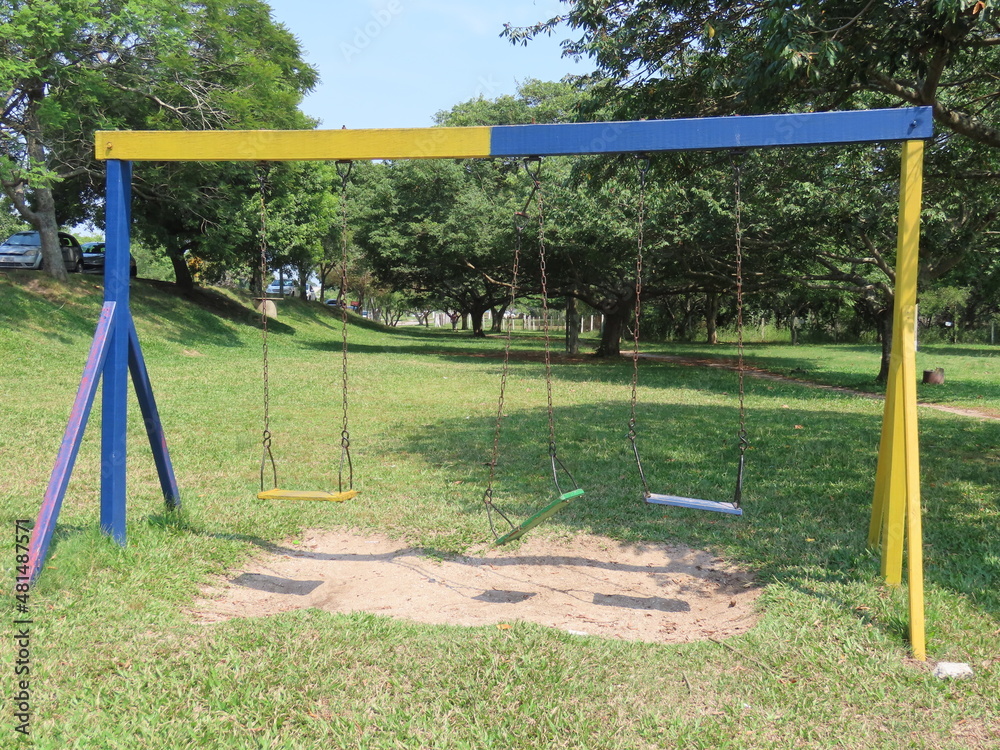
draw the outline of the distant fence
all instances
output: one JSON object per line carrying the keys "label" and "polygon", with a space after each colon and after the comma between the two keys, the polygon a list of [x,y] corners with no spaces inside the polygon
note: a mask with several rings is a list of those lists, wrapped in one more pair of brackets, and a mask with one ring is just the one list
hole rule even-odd
{"label": "distant fence", "polygon": [[[542,331],[543,327],[541,316],[528,315],[506,316],[504,330]],[[600,331],[603,324],[603,315],[598,314],[584,315],[580,316],[580,333],[586,333],[596,331]],[[440,328],[453,327],[453,321],[446,312],[434,312],[430,318],[431,326]],[[564,311],[551,311],[549,317],[550,330],[564,331],[566,318]],[[492,328],[492,316],[488,311],[484,317],[484,328]]]}

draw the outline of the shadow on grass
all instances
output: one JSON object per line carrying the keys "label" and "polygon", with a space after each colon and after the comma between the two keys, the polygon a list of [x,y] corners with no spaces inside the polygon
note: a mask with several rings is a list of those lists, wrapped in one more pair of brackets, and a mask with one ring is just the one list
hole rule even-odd
{"label": "shadow on grass", "polygon": [[[103,302],[103,284],[92,277],[73,275],[63,284],[44,274],[22,272],[0,275],[0,285],[4,302],[0,309],[0,325],[11,330],[31,331],[31,335],[66,343],[93,336]],[[174,284],[152,280],[134,279],[131,288],[131,306],[134,316],[144,328],[155,328],[165,340],[184,345],[244,346],[244,342],[234,333],[233,326],[258,325],[256,316],[251,309],[214,290],[198,288],[186,293],[180,291]],[[276,322],[276,329],[289,333],[295,331],[292,327]],[[44,328],[37,325],[40,320],[47,321]]]}
{"label": "shadow on grass", "polygon": [[949,356],[955,356],[979,358],[984,358],[988,359],[1000,357],[1000,347],[995,347],[991,348],[986,345],[980,345],[976,346],[970,345],[966,346],[951,344],[925,344],[921,343],[921,352],[934,355]]}
{"label": "shadow on grass", "polygon": [[[93,335],[103,299],[103,288],[89,280],[74,278],[68,283],[62,284],[46,274],[35,272],[5,272],[0,275],[0,295],[4,301],[0,308],[0,327],[10,331],[30,331],[32,336],[38,336],[61,343],[71,343]],[[54,320],[58,323],[43,329],[36,325],[37,320]]]}

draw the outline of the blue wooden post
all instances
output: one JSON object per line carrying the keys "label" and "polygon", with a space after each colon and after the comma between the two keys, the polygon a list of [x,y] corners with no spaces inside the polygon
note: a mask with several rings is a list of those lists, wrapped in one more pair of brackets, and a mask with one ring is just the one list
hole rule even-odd
{"label": "blue wooden post", "polygon": [[105,302],[116,302],[117,310],[111,333],[108,355],[105,363],[103,388],[100,529],[122,545],[126,543],[126,470],[129,334],[131,319],[129,304],[130,281],[129,270],[130,249],[129,245],[131,181],[131,163],[112,159],[107,165],[105,290]]}

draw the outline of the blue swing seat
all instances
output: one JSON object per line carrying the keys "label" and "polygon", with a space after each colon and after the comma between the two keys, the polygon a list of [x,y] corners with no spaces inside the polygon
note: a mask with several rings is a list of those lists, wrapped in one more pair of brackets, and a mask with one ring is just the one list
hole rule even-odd
{"label": "blue swing seat", "polygon": [[645,496],[646,503],[725,513],[742,517],[743,513],[741,508],[735,506],[731,503],[668,495],[650,493]]}

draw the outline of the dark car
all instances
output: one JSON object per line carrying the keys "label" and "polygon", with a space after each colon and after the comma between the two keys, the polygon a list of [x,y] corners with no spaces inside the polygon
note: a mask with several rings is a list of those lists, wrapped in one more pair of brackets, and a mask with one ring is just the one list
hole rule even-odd
{"label": "dark car", "polygon": [[[0,269],[26,269],[37,270],[42,268],[44,263],[41,251],[41,241],[38,231],[25,231],[16,233],[6,240],[0,247]],[[59,231],[58,235],[64,263],[67,270],[71,272],[80,272],[82,268],[81,247],[77,239],[70,234]]]}
{"label": "dark car", "polygon": [[[87,242],[82,245],[82,251],[83,273],[103,273],[105,266],[105,253],[106,243],[102,241],[97,242]],[[137,276],[137,266],[135,258],[130,254],[130,276],[134,277]]]}

